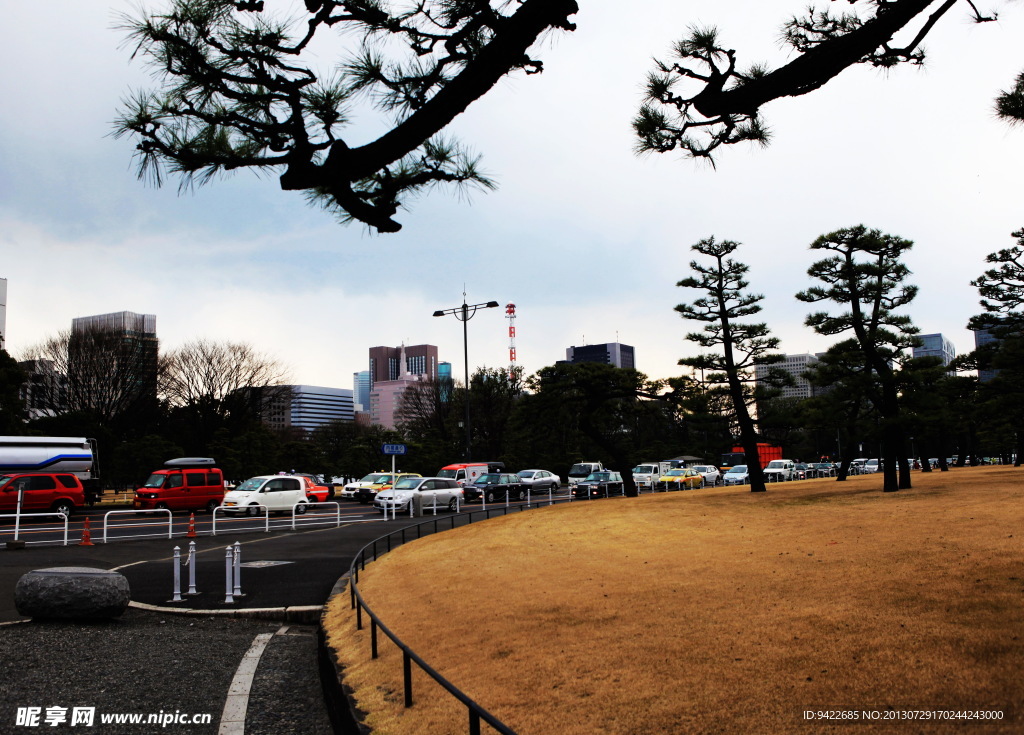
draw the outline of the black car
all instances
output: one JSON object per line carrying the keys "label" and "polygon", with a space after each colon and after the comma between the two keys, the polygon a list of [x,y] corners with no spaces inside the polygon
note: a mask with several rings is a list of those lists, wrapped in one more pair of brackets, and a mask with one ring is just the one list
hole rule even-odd
{"label": "black car", "polygon": [[624,490],[623,482],[620,473],[606,470],[591,473],[586,479],[576,484],[572,489],[573,498],[584,499],[602,497],[608,497],[612,495],[622,495]]}
{"label": "black car", "polygon": [[511,500],[525,500],[527,496],[527,486],[518,475],[507,473],[487,473],[480,476],[471,483],[467,483],[463,488],[465,501],[469,502],[477,500],[483,497],[489,504],[507,498]]}

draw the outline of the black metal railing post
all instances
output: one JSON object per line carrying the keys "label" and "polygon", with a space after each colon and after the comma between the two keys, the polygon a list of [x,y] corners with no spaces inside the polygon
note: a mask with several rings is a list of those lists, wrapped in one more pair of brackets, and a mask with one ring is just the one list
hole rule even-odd
{"label": "black metal railing post", "polygon": [[403,650],[403,674],[404,682],[405,708],[411,707],[413,704],[412,683],[411,658],[408,651]]}

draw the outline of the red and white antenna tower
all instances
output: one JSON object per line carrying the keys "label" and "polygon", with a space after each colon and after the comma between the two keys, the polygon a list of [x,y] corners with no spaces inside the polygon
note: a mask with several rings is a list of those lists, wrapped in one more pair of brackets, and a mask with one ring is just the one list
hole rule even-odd
{"label": "red and white antenna tower", "polygon": [[516,367],[516,349],[515,342],[516,330],[515,326],[516,312],[516,307],[514,303],[508,303],[506,306],[506,316],[508,321],[509,345],[510,370]]}

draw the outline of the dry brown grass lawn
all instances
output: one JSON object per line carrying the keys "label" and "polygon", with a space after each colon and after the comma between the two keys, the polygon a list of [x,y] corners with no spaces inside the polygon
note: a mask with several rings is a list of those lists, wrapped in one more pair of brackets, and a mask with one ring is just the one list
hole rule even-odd
{"label": "dry brown grass lawn", "polygon": [[[731,733],[840,732],[1024,732],[1024,470],[993,467],[914,475],[915,489],[884,495],[880,477],[864,476],[847,481],[815,480],[773,486],[763,495],[732,488],[572,503],[479,523],[408,544],[365,568],[359,589],[384,622],[447,678],[521,735],[571,735],[715,732]],[[329,609],[330,640],[375,734],[465,733],[467,711],[414,667],[415,707],[402,708],[401,653],[381,635],[381,658],[370,660],[368,628],[358,633],[346,593]],[[1002,722],[889,722],[855,726],[804,721],[803,711],[839,708],[915,710],[1003,710]]]}

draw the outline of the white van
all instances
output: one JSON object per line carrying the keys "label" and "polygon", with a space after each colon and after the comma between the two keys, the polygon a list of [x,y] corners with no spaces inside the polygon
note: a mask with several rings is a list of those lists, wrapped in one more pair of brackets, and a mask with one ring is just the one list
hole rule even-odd
{"label": "white van", "polygon": [[270,475],[250,478],[225,495],[223,503],[226,513],[256,515],[266,512],[291,512],[294,507],[295,514],[304,514],[307,509],[308,501],[304,479],[300,476],[286,475]]}

